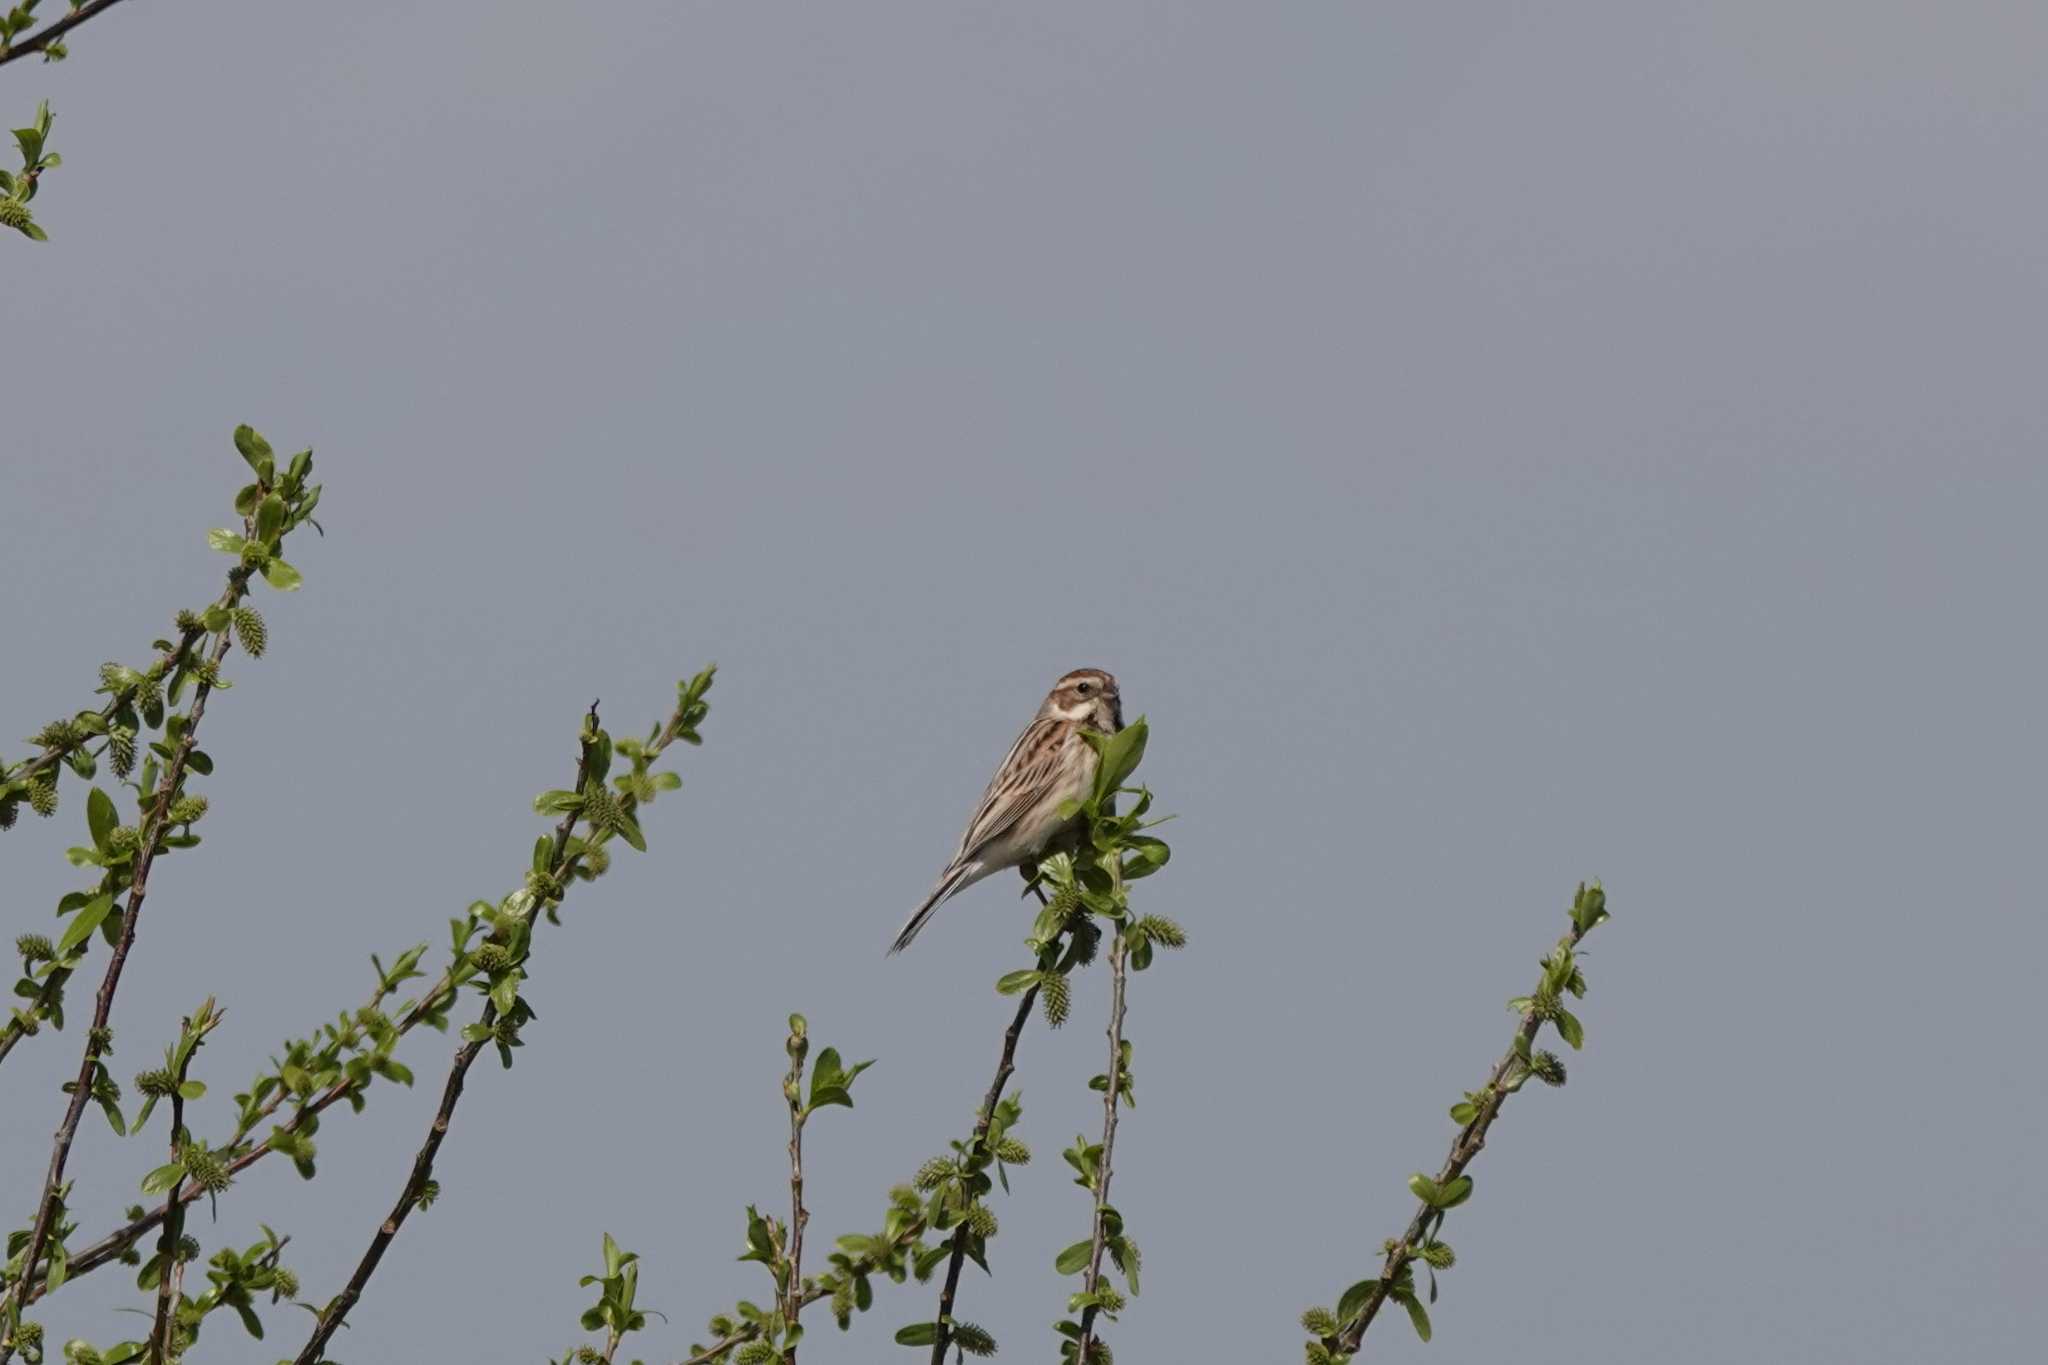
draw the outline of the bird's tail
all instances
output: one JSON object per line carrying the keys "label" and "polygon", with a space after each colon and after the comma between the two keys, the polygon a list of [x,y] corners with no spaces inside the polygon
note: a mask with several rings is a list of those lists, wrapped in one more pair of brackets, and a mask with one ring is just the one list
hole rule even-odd
{"label": "bird's tail", "polygon": [[907,947],[944,901],[975,879],[980,866],[972,861],[948,868],[928,897],[907,920],[888,951],[888,955],[894,955]]}

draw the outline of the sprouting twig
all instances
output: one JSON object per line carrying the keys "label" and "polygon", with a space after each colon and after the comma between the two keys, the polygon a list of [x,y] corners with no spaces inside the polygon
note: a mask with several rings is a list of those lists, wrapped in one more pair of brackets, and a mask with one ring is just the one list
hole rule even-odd
{"label": "sprouting twig", "polygon": [[[1576,992],[1585,989],[1571,966],[1573,953],[1586,934],[1607,918],[1604,893],[1598,886],[1581,886],[1573,906],[1570,929],[1546,963],[1546,986],[1526,1004],[1512,1044],[1495,1065],[1484,1088],[1467,1098],[1474,1109],[1455,1138],[1433,1184],[1438,1191],[1453,1186],[1484,1147],[1488,1132],[1510,1093],[1533,1073],[1531,1047],[1543,1024],[1561,1016],[1554,1013],[1562,984],[1547,979],[1555,964],[1563,964]],[[1409,1263],[1417,1257],[1443,1216],[1443,1207],[1424,1200],[1397,1241],[1389,1245],[1380,1274],[1353,1315],[1326,1343],[1343,1356],[1357,1352],[1362,1338],[1389,1297],[1395,1297]],[[1551,1082],[1563,1083],[1561,1070]],[[1577,1032],[1568,1035],[1576,1046]]]}
{"label": "sprouting twig", "polygon": [[[1005,1032],[997,1070],[976,1117],[971,1140],[977,1142],[985,1139],[1007,1083],[1015,1068],[1016,1050],[1040,989],[1035,982],[1024,991],[1012,1020]],[[964,1222],[954,1230],[946,1274],[939,1299],[937,1322],[938,1330],[930,1357],[931,1365],[944,1365],[945,1356],[952,1339],[954,1303],[972,1229]]]}
{"label": "sprouting twig", "polygon": [[[183,1232],[182,1205],[166,1219],[158,1250],[162,1260],[154,1325],[151,1333],[148,1359],[152,1365],[164,1365],[172,1359],[171,1343],[174,1309],[180,1300],[183,1266],[178,1250]],[[183,1088],[204,1034],[212,1029],[219,1017],[210,998],[194,1018],[183,1020],[178,1062],[171,1076],[171,1128],[169,1146],[172,1162],[179,1161],[189,1136],[185,1129]],[[198,1037],[193,1037],[196,1018]],[[190,1038],[190,1046],[182,1046]]]}
{"label": "sprouting twig", "polygon": [[[804,1232],[809,1215],[803,1204],[802,1134],[805,1120],[802,1084],[806,1050],[804,1033],[797,1028],[800,1018],[792,1015],[792,1031],[789,1048],[791,1066],[784,1083],[784,1093],[790,1114],[790,1137],[789,1141],[791,1205],[788,1238],[788,1264],[783,1299],[783,1315],[790,1328],[797,1327],[804,1302],[801,1270]],[[784,1365],[797,1365],[797,1345],[792,1341],[783,1352]]]}
{"label": "sprouting twig", "polygon": [[[195,1181],[186,1180],[173,1189],[162,1204],[99,1238],[72,1256],[69,1263],[67,1283],[120,1257],[141,1237],[205,1193]],[[359,1090],[360,1082],[344,1077],[300,1108],[280,1128],[277,1136],[292,1136],[329,1107]],[[267,1101],[239,1124],[235,1134],[220,1150],[232,1149],[281,1107],[291,1092],[280,1086]],[[424,1019],[424,1007],[454,989],[453,973],[446,973],[396,1029],[402,1034]],[[270,1137],[225,1163],[229,1176],[238,1175],[276,1150]],[[24,1305],[37,1301],[46,1292],[38,1276],[24,1300]],[[374,1011],[388,992],[381,982],[366,1006]]]}
{"label": "sprouting twig", "polygon": [[[357,1301],[407,1217],[418,1204],[431,1179],[434,1162],[464,1088],[467,1072],[498,1024],[500,1014],[494,1002],[487,1000],[477,1022],[453,1058],[440,1105],[391,1214],[382,1222],[343,1291],[320,1313],[315,1329],[297,1358],[297,1365],[317,1365],[329,1340]],[[556,826],[547,863],[548,875],[558,886],[567,885],[584,851],[568,852],[572,830],[586,812],[572,808]],[[692,689],[645,751],[649,761],[657,757],[695,722],[689,709],[708,682],[708,673],[699,675],[700,686]],[[584,792],[603,777],[592,772],[593,736],[599,735],[597,705],[591,704],[574,790]],[[523,912],[528,926],[535,922],[549,902],[537,894]],[[638,802],[633,795],[620,798],[617,807],[629,822]],[[593,817],[591,836],[593,844],[603,832]]]}
{"label": "sprouting twig", "polygon": [[43,50],[69,31],[117,4],[121,0],[89,0],[69,14],[46,25],[21,42],[0,50],[0,66]]}
{"label": "sprouting twig", "polygon": [[[1126,1009],[1126,978],[1127,939],[1120,924],[1110,949],[1109,960],[1111,971],[1111,1007],[1108,1033],[1110,1058],[1105,1091],[1103,1134],[1095,1188],[1096,1199],[1090,1255],[1082,1292],[1094,1295],[1101,1287],[1101,1265],[1107,1239],[1107,1220],[1114,1145],[1124,1083],[1123,1026]],[[1084,1310],[1076,1359],[1084,1365],[1091,1363],[1098,1305],[1092,1301]]]}
{"label": "sprouting twig", "polygon": [[[35,1266],[50,1233],[67,1160],[86,1104],[91,1100],[99,1062],[110,1041],[108,1023],[123,968],[136,937],[151,867],[167,831],[170,806],[181,786],[212,688],[202,672],[189,717],[158,788],[156,799],[143,827],[143,836],[118,937],[97,994],[95,1012],[69,1105],[54,1138],[52,1157],[21,1263],[26,1268]],[[236,570],[225,599],[231,607],[246,588],[247,570]],[[231,633],[222,631],[209,657],[216,670],[231,646]],[[0,1343],[0,1365],[12,1358],[15,1344],[12,1339]],[[29,1276],[26,1272],[12,1292],[20,1303]]]}

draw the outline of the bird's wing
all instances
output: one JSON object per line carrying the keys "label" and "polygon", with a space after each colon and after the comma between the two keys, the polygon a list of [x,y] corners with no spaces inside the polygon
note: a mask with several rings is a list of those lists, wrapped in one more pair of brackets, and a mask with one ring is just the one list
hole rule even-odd
{"label": "bird's wing", "polygon": [[1056,716],[1038,717],[1021,733],[999,767],[969,821],[953,861],[955,867],[972,860],[1012,828],[1024,814],[1042,802],[1055,788],[1061,755],[1073,724]]}

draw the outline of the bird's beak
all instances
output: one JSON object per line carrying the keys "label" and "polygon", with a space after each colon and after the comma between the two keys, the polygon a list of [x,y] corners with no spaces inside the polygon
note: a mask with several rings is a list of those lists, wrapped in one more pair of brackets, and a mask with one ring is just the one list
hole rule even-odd
{"label": "bird's beak", "polygon": [[1124,725],[1121,707],[1121,700],[1120,696],[1111,698],[1110,708],[1111,712],[1112,733],[1120,732]]}

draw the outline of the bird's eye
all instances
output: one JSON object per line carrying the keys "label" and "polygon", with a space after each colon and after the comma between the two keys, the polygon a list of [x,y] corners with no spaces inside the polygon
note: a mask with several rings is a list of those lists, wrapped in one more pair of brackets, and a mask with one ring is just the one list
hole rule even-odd
{"label": "bird's eye", "polygon": [[1077,684],[1077,691],[1082,695],[1087,695],[1091,690],[1091,684],[1084,681]]}

